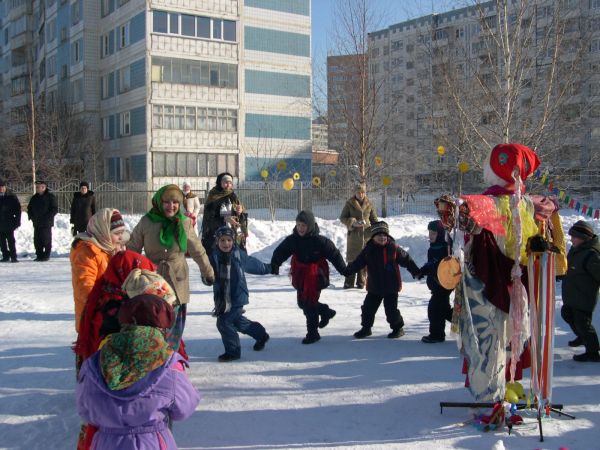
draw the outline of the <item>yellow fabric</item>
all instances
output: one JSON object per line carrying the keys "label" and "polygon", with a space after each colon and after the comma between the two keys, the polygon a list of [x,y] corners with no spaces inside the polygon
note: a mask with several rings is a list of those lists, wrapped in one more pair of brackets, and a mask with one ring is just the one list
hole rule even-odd
{"label": "yellow fabric", "polygon": [[[503,228],[507,231],[505,236],[494,235],[500,249],[504,255],[514,260],[516,255],[514,250],[516,237],[514,231],[512,213],[510,205],[510,196],[506,195],[502,195],[494,198],[496,203],[496,207],[500,216],[503,217]],[[520,247],[520,262],[523,266],[527,264],[527,253],[526,248],[528,239],[538,233],[538,228],[535,222],[534,215],[534,207],[533,203],[527,196],[523,196],[519,205],[519,209],[521,224],[521,229],[522,239]]]}
{"label": "yellow fabric", "polygon": [[75,309],[75,325],[76,331],[79,331],[79,325],[82,314],[89,295],[96,282],[105,273],[110,257],[111,256],[90,241],[85,241],[79,240],[71,250],[70,255],[72,274],[72,281]]}
{"label": "yellow fabric", "polygon": [[550,221],[552,225],[552,241],[560,250],[560,254],[555,255],[555,269],[556,275],[561,276],[566,274],[568,268],[566,246],[566,240],[560,216],[558,211],[554,211],[550,217]]}

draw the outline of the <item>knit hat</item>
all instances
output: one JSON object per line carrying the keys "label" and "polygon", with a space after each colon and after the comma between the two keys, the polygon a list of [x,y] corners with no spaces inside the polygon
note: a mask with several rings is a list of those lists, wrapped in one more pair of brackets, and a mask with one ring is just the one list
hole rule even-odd
{"label": "knit hat", "polygon": [[110,231],[113,232],[119,231],[121,228],[125,230],[125,224],[121,214],[118,210],[115,209],[112,214],[111,216],[110,225]]}
{"label": "knit hat", "polygon": [[142,326],[149,326],[164,329],[171,328],[175,318],[172,306],[160,297],[150,294],[142,294],[123,301],[118,314],[118,320],[121,325],[132,324]]}
{"label": "knit hat", "polygon": [[151,294],[159,297],[171,305],[175,303],[177,299],[176,295],[173,289],[162,276],[151,270],[135,268],[129,274],[123,283],[122,288],[130,298],[143,294]]}
{"label": "knit hat", "polygon": [[305,210],[303,210],[298,214],[296,218],[296,222],[300,222],[306,224],[308,229],[307,232],[309,233],[313,232],[315,228],[316,222],[314,215],[311,211]]}
{"label": "knit hat", "polygon": [[385,234],[389,237],[389,228],[388,224],[384,221],[378,221],[380,222],[376,222],[371,225],[371,237],[373,237],[378,234]]}
{"label": "knit hat", "polygon": [[357,193],[360,192],[366,193],[366,188],[364,184],[360,183],[356,185],[354,191],[355,192]]}
{"label": "knit hat", "polygon": [[593,238],[595,234],[593,229],[590,223],[582,220],[578,221],[569,229],[568,234],[572,236],[586,240]]}
{"label": "knit hat", "polygon": [[80,189],[81,187],[85,187],[89,189],[89,187],[90,187],[88,182],[86,181],[81,181],[79,184]]}
{"label": "knit hat", "polygon": [[47,185],[47,183],[46,182],[41,180],[37,180],[35,183],[35,185]]}
{"label": "knit hat", "polygon": [[182,188],[188,187],[191,188],[191,184],[189,182],[185,181],[184,183],[183,181]]}
{"label": "knit hat", "polygon": [[183,203],[184,195],[181,189],[176,185],[172,184],[167,186],[162,194],[161,201],[178,201],[179,203]]}
{"label": "knit hat", "polygon": [[529,176],[533,174],[540,164],[540,160],[535,152],[525,145],[514,143],[508,143],[506,144],[499,144],[492,149],[489,159],[489,165],[484,165],[484,180],[491,184],[512,184],[514,181],[512,174],[514,168],[518,167],[521,180],[525,181]]}
{"label": "knit hat", "polygon": [[228,236],[232,238],[233,239],[235,239],[235,233],[233,229],[228,226],[221,226],[216,230],[215,235],[217,241],[220,237],[224,236]]}

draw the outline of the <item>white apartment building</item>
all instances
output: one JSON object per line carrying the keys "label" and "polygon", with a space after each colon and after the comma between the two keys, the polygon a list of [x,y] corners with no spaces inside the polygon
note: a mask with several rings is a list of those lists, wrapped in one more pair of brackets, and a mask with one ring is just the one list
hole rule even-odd
{"label": "white apartment building", "polygon": [[284,158],[290,170],[306,172],[310,178],[311,144],[311,99],[310,0],[34,0],[0,0],[0,10],[4,12],[2,57],[3,89],[1,113],[5,116],[27,102],[27,92],[15,81],[25,69],[19,55],[32,52],[35,95],[69,100],[76,112],[90,117],[103,144],[104,179],[108,181],[145,182],[150,190],[167,183],[181,184],[185,179],[198,187],[213,181],[218,173],[228,171],[241,181],[259,179],[259,172]]}

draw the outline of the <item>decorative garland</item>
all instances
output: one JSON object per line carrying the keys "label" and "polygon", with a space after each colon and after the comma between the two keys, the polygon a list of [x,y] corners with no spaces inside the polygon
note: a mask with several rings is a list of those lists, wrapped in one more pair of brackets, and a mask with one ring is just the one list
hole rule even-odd
{"label": "decorative garland", "polygon": [[574,209],[591,218],[600,219],[600,208],[595,208],[585,203],[580,202],[565,191],[555,187],[554,182],[550,180],[547,173],[542,173],[539,168],[534,174],[534,178],[540,179],[541,183],[546,186],[549,192],[557,196],[560,203],[568,208]]}

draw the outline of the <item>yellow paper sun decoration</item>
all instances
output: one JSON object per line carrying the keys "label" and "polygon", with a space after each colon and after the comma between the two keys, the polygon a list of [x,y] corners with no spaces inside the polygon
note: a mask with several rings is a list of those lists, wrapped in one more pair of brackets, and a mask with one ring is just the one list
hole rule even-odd
{"label": "yellow paper sun decoration", "polygon": [[283,181],[282,186],[284,190],[288,191],[294,188],[294,181],[292,178],[288,178]]}
{"label": "yellow paper sun decoration", "polygon": [[437,153],[441,156],[443,156],[445,154],[445,150],[444,146],[441,146],[441,145],[437,147]]}
{"label": "yellow paper sun decoration", "polygon": [[298,181],[296,180],[300,180],[300,174],[297,172],[296,171],[293,175],[293,180]]}
{"label": "yellow paper sun decoration", "polygon": [[375,159],[375,164],[377,167],[381,167],[383,164],[383,160],[380,156],[376,156]]}
{"label": "yellow paper sun decoration", "polygon": [[460,172],[464,174],[465,173],[469,170],[470,167],[468,163],[464,162],[462,162],[458,164],[458,168]]}
{"label": "yellow paper sun decoration", "polygon": [[320,177],[316,176],[314,176],[312,180],[312,184],[316,187],[320,187],[321,183],[321,181]]}
{"label": "yellow paper sun decoration", "polygon": [[382,182],[384,186],[388,186],[390,185],[392,181],[390,177],[386,176],[384,176],[382,180]]}
{"label": "yellow paper sun decoration", "polygon": [[336,170],[333,169],[329,171],[329,176],[334,177],[338,174],[337,173]]}
{"label": "yellow paper sun decoration", "polygon": [[263,169],[262,171],[261,169],[260,176],[264,179],[265,179],[269,176],[269,172],[265,169]]}
{"label": "yellow paper sun decoration", "polygon": [[277,169],[281,171],[286,169],[287,168],[287,164],[284,160],[280,160],[276,165]]}

